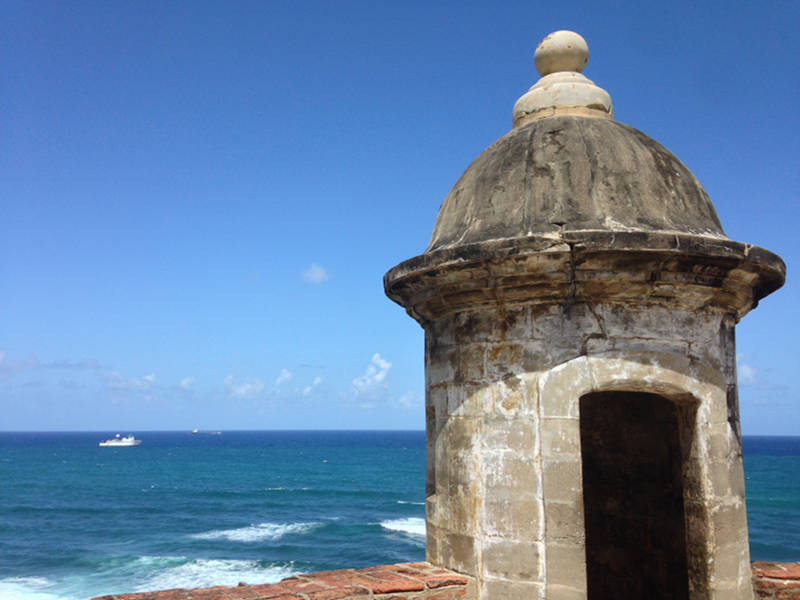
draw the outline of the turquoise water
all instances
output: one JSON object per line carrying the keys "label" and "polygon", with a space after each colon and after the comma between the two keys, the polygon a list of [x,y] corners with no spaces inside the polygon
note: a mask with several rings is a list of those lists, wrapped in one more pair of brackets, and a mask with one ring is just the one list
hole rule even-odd
{"label": "turquoise water", "polygon": [[[424,432],[225,432],[221,435],[192,435],[187,432],[133,432],[144,444],[134,448],[99,448],[97,443],[116,432],[102,433],[0,433],[0,597],[4,600],[81,600],[96,595],[177,587],[269,582],[300,572],[424,559]],[[745,458],[752,555],[754,559],[787,560],[800,558],[800,478],[800,438],[745,438]]]}

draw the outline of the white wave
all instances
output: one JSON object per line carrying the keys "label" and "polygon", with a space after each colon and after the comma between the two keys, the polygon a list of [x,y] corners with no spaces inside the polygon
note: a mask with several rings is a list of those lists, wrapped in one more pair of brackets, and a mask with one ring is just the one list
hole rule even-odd
{"label": "white wave", "polygon": [[287,565],[270,565],[264,566],[255,561],[236,560],[194,559],[182,564],[157,571],[136,587],[137,591],[149,591],[162,589],[206,587],[217,586],[235,586],[240,582],[255,584],[273,583],[298,573],[293,567],[291,562]]}
{"label": "white wave", "polygon": [[421,518],[407,518],[403,519],[398,519],[383,521],[380,523],[381,527],[392,531],[396,531],[415,536],[420,536],[424,537],[426,534],[426,529],[425,520]]}
{"label": "white wave", "polygon": [[277,540],[289,534],[303,534],[320,527],[322,523],[294,523],[286,524],[264,523],[241,528],[225,530],[216,530],[190,535],[194,539],[204,539],[208,540],[219,539],[249,543],[261,541],[272,541]]}
{"label": "white wave", "polygon": [[400,504],[419,505],[425,505],[425,502],[418,502],[410,501],[398,500],[397,503]]}
{"label": "white wave", "polygon": [[12,600],[78,600],[77,597],[58,594],[51,591],[47,588],[53,588],[54,584],[46,579],[37,577],[11,577],[13,578],[0,579],[0,598]]}

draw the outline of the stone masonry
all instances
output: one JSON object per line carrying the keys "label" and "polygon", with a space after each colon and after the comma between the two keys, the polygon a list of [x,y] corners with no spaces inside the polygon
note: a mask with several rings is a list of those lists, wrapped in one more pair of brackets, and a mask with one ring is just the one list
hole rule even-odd
{"label": "stone masonry", "polygon": [[664,147],[637,130],[614,121],[610,96],[581,74],[589,55],[584,40],[573,32],[556,32],[543,41],[534,57],[542,78],[515,104],[512,130],[484,151],[463,174],[442,204],[427,251],[391,269],[384,278],[386,293],[425,329],[427,475],[426,479],[427,561],[475,577],[480,600],[578,599],[635,598],[682,600],[753,599],[747,532],[736,375],[735,324],[785,280],[785,266],[774,253],[726,238],[709,196],[687,168]]}

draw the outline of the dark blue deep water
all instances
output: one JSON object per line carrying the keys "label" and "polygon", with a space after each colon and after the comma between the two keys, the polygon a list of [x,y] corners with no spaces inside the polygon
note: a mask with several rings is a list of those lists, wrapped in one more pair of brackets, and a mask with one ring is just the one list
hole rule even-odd
{"label": "dark blue deep water", "polygon": [[[192,435],[187,432],[133,432],[144,444],[134,448],[100,448],[97,443],[114,432],[92,433],[0,433],[0,597],[4,600],[80,600],[103,594],[192,586],[269,582],[300,572],[424,559],[424,432],[224,432],[220,435]],[[752,559],[796,560],[800,558],[800,438],[745,438],[745,460]]]}

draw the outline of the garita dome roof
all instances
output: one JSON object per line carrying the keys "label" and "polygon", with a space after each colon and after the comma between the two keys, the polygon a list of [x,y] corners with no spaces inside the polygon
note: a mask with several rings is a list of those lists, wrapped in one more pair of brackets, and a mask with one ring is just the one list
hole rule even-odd
{"label": "garita dome roof", "polygon": [[724,311],[738,319],[755,307],[760,299],[783,285],[786,267],[780,257],[764,249],[727,239],[710,199],[696,178],[671,152],[640,131],[614,120],[610,95],[580,73],[588,61],[588,48],[581,35],[561,30],[546,37],[536,50],[535,63],[542,77],[514,106],[513,129],[485,150],[464,172],[443,202],[426,252],[394,267],[384,276],[385,293],[424,325],[442,315],[506,304],[597,302],[630,303],[650,302]]}
{"label": "garita dome roof", "polygon": [[514,106],[514,128],[482,153],[465,171],[441,206],[428,251],[494,239],[523,237],[551,232],[593,230],[616,231],[665,231],[725,237],[713,205],[697,179],[671,152],[640,131],[613,120],[611,97],[580,73],[588,61],[588,48],[581,35],[563,30],[546,37],[536,50],[535,63],[542,77]]}

